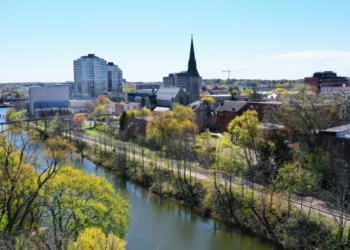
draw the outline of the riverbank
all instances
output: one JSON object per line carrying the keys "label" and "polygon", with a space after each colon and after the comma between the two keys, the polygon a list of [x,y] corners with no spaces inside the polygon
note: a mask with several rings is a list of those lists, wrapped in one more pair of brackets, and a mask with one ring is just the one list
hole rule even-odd
{"label": "riverbank", "polygon": [[287,249],[311,249],[319,247],[321,249],[345,249],[341,247],[335,247],[337,227],[335,223],[321,216],[314,215],[304,208],[298,209],[279,199],[272,198],[271,193],[268,189],[259,191],[260,195],[255,195],[250,188],[243,186],[232,186],[226,181],[218,181],[216,177],[210,179],[196,178],[191,173],[191,168],[184,169],[184,164],[175,161],[171,164],[165,165],[159,161],[159,156],[153,159],[147,159],[147,164],[143,162],[142,158],[135,153],[129,152],[127,147],[122,143],[113,152],[108,147],[103,147],[96,144],[84,149],[84,155],[86,155],[97,164],[114,171],[121,177],[132,181],[148,189],[153,193],[165,198],[171,198],[196,210],[199,214],[221,218],[232,225],[247,229],[282,245]]}
{"label": "riverbank", "polygon": [[[278,241],[266,234],[262,234],[255,228],[253,223],[246,224],[240,223],[236,215],[231,218],[232,214],[225,211],[228,206],[234,205],[227,200],[227,193],[225,199],[220,193],[220,187],[218,191],[209,181],[192,178],[192,180],[182,172],[177,172],[177,166],[169,166],[169,169],[164,169],[157,166],[157,162],[148,162],[147,166],[142,171],[142,163],[135,158],[124,155],[124,159],[115,159],[115,154],[108,149],[106,155],[97,149],[89,146],[84,153],[91,161],[109,171],[113,171],[117,175],[124,179],[129,180],[145,188],[150,192],[161,197],[175,201],[185,205],[193,209],[199,214],[206,217],[219,218],[233,226],[256,233],[276,243],[276,249],[282,249],[282,240]],[[231,196],[239,195],[239,190],[232,190]],[[229,202],[225,206],[221,202]],[[126,163],[123,167],[120,163]],[[250,221],[247,217],[246,222]],[[119,152],[119,158],[122,156]]]}

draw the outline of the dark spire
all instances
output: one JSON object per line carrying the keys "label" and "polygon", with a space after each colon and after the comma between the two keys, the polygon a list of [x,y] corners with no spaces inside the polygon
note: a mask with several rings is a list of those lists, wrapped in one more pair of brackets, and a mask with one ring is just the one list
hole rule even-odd
{"label": "dark spire", "polygon": [[193,43],[193,37],[191,37],[191,43],[190,56],[188,64],[187,76],[192,77],[200,77],[199,73],[198,72],[195,57],[195,55]]}

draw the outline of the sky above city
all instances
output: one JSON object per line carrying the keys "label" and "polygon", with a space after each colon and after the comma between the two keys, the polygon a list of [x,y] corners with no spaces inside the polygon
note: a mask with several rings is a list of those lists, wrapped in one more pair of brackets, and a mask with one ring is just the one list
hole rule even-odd
{"label": "sky above city", "polygon": [[13,0],[0,2],[0,83],[9,82],[28,82],[32,81],[53,82],[74,80],[73,61],[84,55],[93,54],[120,66],[127,81],[162,81],[162,78],[170,73],[187,70],[191,36],[193,35],[198,71],[204,79],[220,78],[226,79],[228,74],[221,71],[229,69],[242,71],[231,72],[231,78],[246,79],[300,79],[319,71],[331,70],[342,76],[350,76],[350,38],[349,25],[350,1],[346,0],[224,0],[186,0],[151,0],[145,1],[121,0],[100,1],[82,0]]}

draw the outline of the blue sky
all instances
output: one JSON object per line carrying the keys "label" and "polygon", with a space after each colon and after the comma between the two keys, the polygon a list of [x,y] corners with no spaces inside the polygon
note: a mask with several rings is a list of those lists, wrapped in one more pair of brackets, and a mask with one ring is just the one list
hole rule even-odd
{"label": "blue sky", "polygon": [[227,69],[248,69],[244,71],[232,73],[231,78],[288,79],[297,79],[312,75],[314,71],[332,70],[343,76],[350,76],[350,38],[349,25],[350,1],[346,0],[214,0],[210,1],[155,0],[142,1],[124,0],[85,1],[79,0],[1,0],[0,8],[0,82],[47,81],[58,81],[73,80],[73,60],[89,53],[93,53],[120,66],[124,73],[124,77],[129,81],[159,81],[169,73],[187,70],[191,34],[193,34],[198,70],[203,78],[228,78],[220,71]]}

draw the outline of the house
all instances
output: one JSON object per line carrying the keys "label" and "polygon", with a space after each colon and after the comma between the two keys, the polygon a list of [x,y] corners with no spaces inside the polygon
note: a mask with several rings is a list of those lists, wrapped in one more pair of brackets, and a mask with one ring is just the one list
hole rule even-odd
{"label": "house", "polygon": [[322,148],[329,152],[336,150],[337,156],[345,160],[350,163],[350,154],[346,153],[350,151],[350,123],[348,124],[342,125],[330,128],[327,129],[319,132],[319,140]]}
{"label": "house", "polygon": [[213,120],[215,112],[214,105],[207,101],[197,101],[187,105],[189,106],[193,109],[195,117],[195,122],[199,131],[201,131],[205,128],[214,129],[214,120]]}
{"label": "house", "polygon": [[226,102],[221,102],[217,108],[216,106],[215,113],[216,129],[220,131],[221,132],[226,131],[228,130],[228,126],[229,124],[235,117],[243,114],[244,110],[243,108],[246,106],[247,102],[242,101],[224,101]]}

